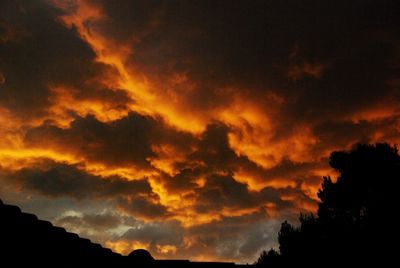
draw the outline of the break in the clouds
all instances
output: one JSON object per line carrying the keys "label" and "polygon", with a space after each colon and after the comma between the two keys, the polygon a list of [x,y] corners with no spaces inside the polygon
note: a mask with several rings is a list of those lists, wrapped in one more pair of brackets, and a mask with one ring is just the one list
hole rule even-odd
{"label": "break in the clouds", "polygon": [[399,2],[394,0],[284,1],[160,1],[46,0],[32,1],[3,0],[0,5],[0,190],[2,198],[123,253],[142,247],[149,249],[155,257],[213,260],[253,261],[261,250],[276,245],[276,232],[282,219],[294,220],[299,212],[314,211],[317,203],[316,193],[323,175],[335,175],[328,166],[327,158],[332,150],[347,148],[357,142],[399,142],[400,36]]}

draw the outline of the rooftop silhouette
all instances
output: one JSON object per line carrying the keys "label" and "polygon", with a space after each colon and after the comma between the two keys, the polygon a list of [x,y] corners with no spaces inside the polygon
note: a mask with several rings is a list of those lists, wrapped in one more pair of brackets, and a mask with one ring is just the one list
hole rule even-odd
{"label": "rooftop silhouette", "polygon": [[134,250],[128,256],[124,256],[100,245],[92,242],[88,239],[79,237],[77,234],[68,232],[63,228],[54,226],[49,222],[38,219],[36,215],[22,212],[20,208],[16,206],[5,204],[0,198],[0,267],[109,267],[139,267],[172,268],[187,267],[200,268],[204,267],[215,268],[223,268],[249,266],[245,265],[238,265],[228,262],[223,263],[219,262],[192,262],[188,260],[157,260],[153,258],[149,252],[143,249]]}

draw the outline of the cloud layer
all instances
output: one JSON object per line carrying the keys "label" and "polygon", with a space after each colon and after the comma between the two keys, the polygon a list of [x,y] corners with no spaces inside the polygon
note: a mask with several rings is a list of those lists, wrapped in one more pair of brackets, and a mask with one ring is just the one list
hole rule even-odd
{"label": "cloud layer", "polygon": [[2,198],[123,253],[142,247],[149,249],[155,257],[209,260],[253,261],[261,250],[276,245],[276,232],[282,219],[295,220],[297,213],[315,211],[317,190],[323,175],[335,175],[326,163],[329,152],[347,148],[357,142],[400,142],[399,78],[400,46],[398,1],[390,0],[316,1],[154,1],[52,0],[26,1],[4,0],[0,5],[0,191]]}

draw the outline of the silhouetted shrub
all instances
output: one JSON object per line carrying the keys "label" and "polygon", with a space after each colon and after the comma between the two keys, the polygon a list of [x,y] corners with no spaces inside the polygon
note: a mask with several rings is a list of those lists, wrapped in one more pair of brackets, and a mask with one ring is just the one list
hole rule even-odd
{"label": "silhouetted shrub", "polygon": [[279,264],[281,260],[280,259],[281,257],[278,252],[273,249],[271,249],[267,252],[268,251],[263,251],[260,255],[258,259],[255,264],[258,267],[275,267]]}

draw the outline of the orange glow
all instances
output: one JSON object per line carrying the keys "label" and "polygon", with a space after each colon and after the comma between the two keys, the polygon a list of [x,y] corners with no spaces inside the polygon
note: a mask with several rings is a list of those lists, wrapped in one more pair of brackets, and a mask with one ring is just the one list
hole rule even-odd
{"label": "orange glow", "polygon": [[102,176],[103,177],[107,177],[111,176],[116,175],[120,176],[129,180],[136,180],[144,178],[149,176],[153,176],[154,172],[136,168],[131,166],[127,167],[109,167],[106,165],[99,163],[91,163],[86,160],[85,163],[85,170],[90,173],[96,175]]}
{"label": "orange glow", "polygon": [[279,212],[277,208],[276,204],[272,203],[268,203],[265,205],[268,215],[269,216],[273,218],[276,218],[279,214]]}
{"label": "orange glow", "polygon": [[[181,210],[176,210],[177,214],[173,216],[173,219],[180,221],[183,227],[187,228],[200,225],[209,223],[211,222],[220,220],[223,215],[219,212],[198,213],[198,212],[193,210],[193,208],[187,205],[188,206],[182,206]],[[186,199],[182,202],[186,203]]]}
{"label": "orange glow", "polygon": [[[318,142],[318,139],[312,134],[311,127],[304,125],[295,126],[290,136],[282,140],[272,140],[275,129],[275,124],[269,114],[274,115],[276,112],[271,106],[269,111],[259,108],[257,103],[249,101],[245,101],[239,98],[235,98],[235,101],[228,107],[220,112],[218,119],[233,127],[233,131],[228,134],[229,143],[232,148],[239,155],[247,156],[252,161],[264,168],[272,168],[282,161],[283,157],[296,162],[304,162],[314,160],[312,155],[308,153],[310,147]],[[280,105],[284,104],[284,100],[273,93],[269,93],[275,105]]]}
{"label": "orange glow", "polygon": [[157,155],[157,157],[151,158],[148,159],[151,164],[156,168],[166,173],[171,176],[172,176],[176,175],[179,171],[174,166],[175,163],[180,161],[184,161],[186,156],[186,154],[182,152],[179,152],[176,148],[171,145],[164,144],[162,145],[152,145],[152,149]]}
{"label": "orange glow", "polygon": [[160,203],[165,206],[177,209],[180,207],[181,200],[179,196],[180,195],[176,195],[170,194],[168,192],[163,185],[156,180],[149,177],[149,181],[153,191],[154,192],[160,197]]}
{"label": "orange glow", "polygon": [[374,107],[360,111],[352,115],[350,119],[355,123],[359,123],[362,121],[375,121],[380,120],[394,116],[400,114],[400,112],[398,104],[389,105],[386,103],[381,106],[375,107]]}
{"label": "orange glow", "polygon": [[131,241],[121,240],[119,241],[109,241],[105,242],[105,246],[111,249],[115,252],[119,253],[123,255],[127,255],[131,252],[136,249],[149,249],[149,244],[147,243],[142,243],[138,241]]}
{"label": "orange glow", "polygon": [[73,89],[62,87],[55,87],[50,89],[53,94],[50,100],[52,102],[52,106],[48,109],[51,115],[51,119],[58,123],[58,126],[66,128],[70,123],[73,119],[70,112],[73,111],[78,115],[82,117],[89,115],[93,115],[100,121],[105,122],[114,121],[123,117],[127,116],[129,111],[125,109],[116,109],[112,107],[108,104],[104,102],[100,101],[86,100],[81,100],[74,97],[72,93]]}
{"label": "orange glow", "polygon": [[158,254],[167,255],[172,255],[176,254],[177,250],[177,247],[173,245],[156,245],[156,250]]}
{"label": "orange glow", "polygon": [[241,171],[234,173],[234,179],[239,182],[244,183],[248,186],[249,190],[254,191],[259,191],[261,190],[268,185],[268,182],[266,182],[255,179],[254,178],[251,174],[249,175],[242,171]]}
{"label": "orange glow", "polygon": [[15,150],[13,149],[9,150],[5,149],[0,149],[0,159],[2,166],[13,169],[16,169],[24,167],[24,163],[31,162],[31,163],[35,161],[35,159],[52,159],[58,162],[64,162],[72,164],[79,162],[71,156],[65,154],[61,154],[55,151],[50,150],[24,149]]}
{"label": "orange glow", "polygon": [[[186,111],[184,113],[171,104],[169,97],[167,102],[163,96],[151,88],[151,84],[143,74],[132,73],[126,66],[125,59],[134,52],[130,48],[130,44],[116,44],[110,39],[103,36],[94,29],[88,26],[88,22],[96,23],[107,19],[100,7],[84,1],[76,1],[77,7],[75,11],[61,17],[61,21],[68,27],[76,27],[82,39],[88,43],[96,54],[98,62],[105,64],[112,67],[117,71],[118,75],[111,81],[106,82],[112,88],[119,88],[127,91],[135,102],[131,104],[129,108],[133,111],[143,114],[156,115],[162,115],[166,122],[183,130],[195,133],[200,133],[204,128],[206,123],[200,117],[195,117]],[[61,1],[56,0],[55,3],[59,8],[66,9],[66,5]]]}

